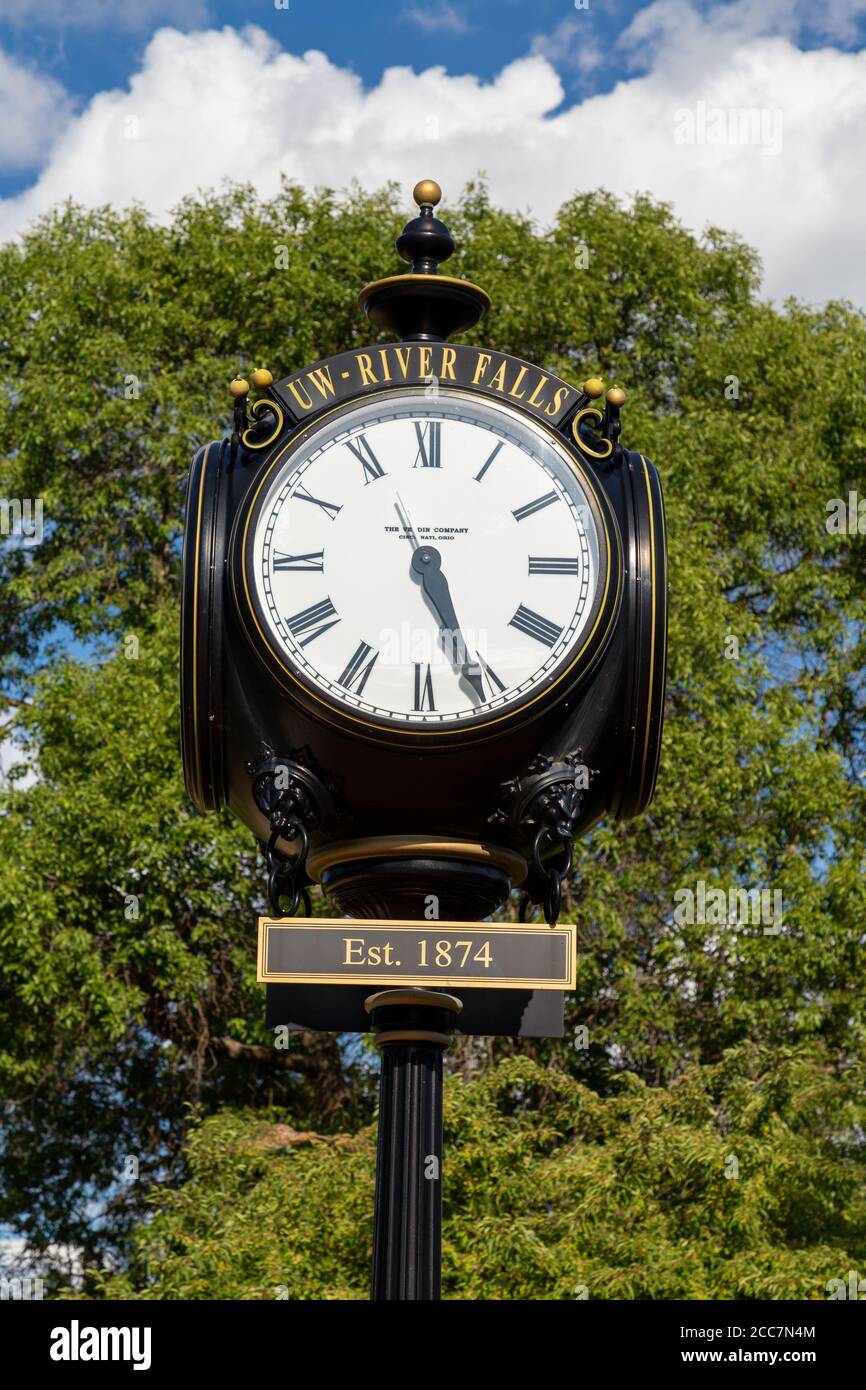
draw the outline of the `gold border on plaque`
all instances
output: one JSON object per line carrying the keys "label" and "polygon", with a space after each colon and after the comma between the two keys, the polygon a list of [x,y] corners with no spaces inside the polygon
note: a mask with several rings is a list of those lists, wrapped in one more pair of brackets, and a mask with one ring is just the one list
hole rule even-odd
{"label": "gold border on plaque", "polygon": [[[257,983],[392,985],[397,988],[412,986],[440,988],[495,988],[572,990],[576,985],[576,924],[562,924],[554,928],[524,924],[492,924],[448,921],[436,922],[376,919],[295,918],[279,919],[260,917],[258,923]],[[434,975],[404,974],[387,974],[377,968],[368,974],[309,974],[298,972],[267,972],[264,965],[269,926],[284,929],[310,929],[345,933],[351,928],[397,932],[434,932],[438,930],[456,931],[484,938],[517,933],[536,937],[556,933],[566,936],[565,979],[502,977],[467,978],[449,971]]]}

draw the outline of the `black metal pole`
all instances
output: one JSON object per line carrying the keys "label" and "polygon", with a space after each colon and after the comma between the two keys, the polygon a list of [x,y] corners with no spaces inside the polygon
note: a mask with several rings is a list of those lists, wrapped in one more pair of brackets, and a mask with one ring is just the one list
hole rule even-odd
{"label": "black metal pole", "polygon": [[372,1301],[405,1300],[439,1300],[441,1290],[442,1162],[442,1094],[443,1054],[462,1004],[453,996],[424,989],[407,988],[382,990],[366,1000],[381,1058],[372,1284]]}

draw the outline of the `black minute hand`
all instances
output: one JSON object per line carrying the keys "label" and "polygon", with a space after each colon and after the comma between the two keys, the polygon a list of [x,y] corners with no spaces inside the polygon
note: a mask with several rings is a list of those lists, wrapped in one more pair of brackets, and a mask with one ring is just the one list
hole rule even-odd
{"label": "black minute hand", "polygon": [[424,593],[433,606],[440,620],[441,629],[451,649],[454,664],[460,666],[461,675],[473,687],[480,701],[484,699],[483,681],[478,663],[471,661],[466,643],[459,626],[448,583],[441,569],[441,555],[434,547],[422,546],[413,552],[411,567],[420,577]]}

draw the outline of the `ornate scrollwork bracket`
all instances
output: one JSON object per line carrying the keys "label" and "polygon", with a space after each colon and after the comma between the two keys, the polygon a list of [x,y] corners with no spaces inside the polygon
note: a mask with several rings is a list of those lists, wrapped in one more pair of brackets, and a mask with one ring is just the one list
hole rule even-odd
{"label": "ornate scrollwork bracket", "polygon": [[620,387],[614,385],[606,393],[604,409],[588,403],[601,396],[604,390],[603,382],[598,378],[592,378],[584,383],[582,400],[571,419],[572,436],[582,453],[592,459],[607,463],[608,467],[620,467],[623,457],[623,448],[620,442],[621,425],[620,410],[626,399],[625,391]]}
{"label": "ornate scrollwork bracket", "polygon": [[[307,917],[311,915],[311,904],[307,886],[311,881],[306,871],[310,832],[328,826],[334,815],[333,785],[327,785],[313,768],[309,749],[294,750],[288,755],[276,754],[268,745],[263,745],[259,759],[246,765],[252,780],[254,801],[268,821],[270,831],[267,841],[261,842],[268,866],[268,898],[275,917],[293,916],[302,903]],[[299,841],[295,854],[287,854],[277,846],[280,840],[287,843]],[[280,902],[287,895],[290,905],[284,909]]]}
{"label": "ornate scrollwork bracket", "polygon": [[488,819],[491,825],[508,828],[522,839],[533,837],[532,864],[525,886],[520,911],[520,920],[525,921],[527,908],[532,904],[541,903],[548,926],[555,926],[560,912],[563,880],[570,874],[573,860],[573,834],[594,772],[583,763],[583,750],[579,748],[556,761],[543,754],[533,759],[522,776],[501,784],[502,803]]}
{"label": "ornate scrollwork bracket", "polygon": [[[248,407],[247,397],[251,386],[243,377],[237,377],[230,384],[230,391],[234,399],[233,420],[233,429],[231,437],[231,463],[235,463],[241,444],[246,451],[255,451],[265,449],[274,442],[282,432],[285,424],[284,412],[278,402],[266,397],[260,398]],[[252,373],[252,384],[258,388],[266,388],[272,384],[273,378],[271,371],[261,368]]]}

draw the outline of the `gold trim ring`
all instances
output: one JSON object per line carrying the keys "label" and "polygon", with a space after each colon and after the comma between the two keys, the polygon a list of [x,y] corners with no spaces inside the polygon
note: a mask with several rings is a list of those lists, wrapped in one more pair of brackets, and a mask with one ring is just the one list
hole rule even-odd
{"label": "gold trim ring", "polygon": [[458,1014],[463,1009],[462,1001],[452,995],[419,987],[400,987],[381,990],[367,997],[364,1003],[365,1010],[370,1013],[375,1009],[392,1005],[424,1006],[449,1009]]}
{"label": "gold trim ring", "polygon": [[441,274],[422,274],[409,272],[383,278],[369,283],[361,290],[357,298],[358,307],[366,311],[367,300],[376,292],[391,285],[432,284],[438,286],[446,285],[455,286],[466,291],[471,297],[477,297],[484,302],[485,310],[491,307],[491,298],[484,289],[467,280]]}
{"label": "gold trim ring", "polygon": [[388,858],[439,857],[482,864],[501,869],[507,873],[515,887],[527,877],[528,867],[526,861],[518,852],[500,846],[437,836],[379,836],[362,839],[335,841],[310,852],[306,867],[311,879],[320,883],[324,872],[333,866],[373,858]]}
{"label": "gold trim ring", "polygon": [[401,1042],[428,1042],[440,1045],[444,1047],[449,1045],[452,1040],[449,1034],[431,1030],[411,1029],[401,1029],[397,1030],[378,1030],[373,1033],[375,1047],[380,1048],[389,1044]]}

